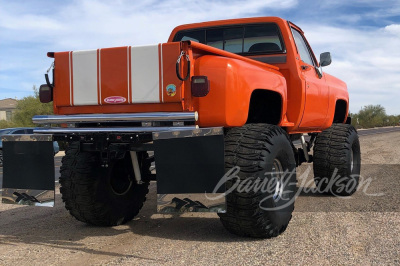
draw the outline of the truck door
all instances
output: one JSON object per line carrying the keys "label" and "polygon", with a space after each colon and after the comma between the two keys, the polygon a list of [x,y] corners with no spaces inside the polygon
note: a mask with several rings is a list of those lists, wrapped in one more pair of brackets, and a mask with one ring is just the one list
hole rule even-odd
{"label": "truck door", "polygon": [[298,51],[300,55],[301,63],[300,65],[301,69],[300,71],[305,83],[305,106],[302,119],[299,128],[320,128],[324,123],[328,112],[329,96],[329,88],[326,83],[325,77],[320,75],[316,69],[317,63],[311,49],[302,33],[298,30],[292,27],[292,32]]}

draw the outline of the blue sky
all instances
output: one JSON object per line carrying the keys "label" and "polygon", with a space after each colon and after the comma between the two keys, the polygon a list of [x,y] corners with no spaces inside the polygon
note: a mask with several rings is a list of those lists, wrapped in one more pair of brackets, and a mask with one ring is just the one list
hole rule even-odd
{"label": "blue sky", "polygon": [[353,1],[267,0],[230,1],[206,0],[169,0],[161,1],[145,0],[137,1],[119,0],[113,1],[91,0],[74,1],[26,0],[0,1],[0,99],[9,98],[21,98],[33,93],[32,86],[44,83],[44,73],[51,63],[51,59],[46,57],[47,51],[61,51],[132,45],[141,45],[165,42],[174,27],[181,24],[222,19],[261,16],[280,16],[300,26],[305,32],[307,38],[317,55],[330,50],[334,62],[323,70],[344,80],[348,85],[350,96],[350,112],[358,112],[363,105],[380,104],[384,106],[388,114],[400,114],[400,28],[400,1],[357,0]]}

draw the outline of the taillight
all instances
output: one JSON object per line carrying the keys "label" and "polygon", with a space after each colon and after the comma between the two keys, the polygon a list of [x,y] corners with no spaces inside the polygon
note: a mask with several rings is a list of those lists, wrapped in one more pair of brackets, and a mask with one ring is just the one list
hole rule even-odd
{"label": "taillight", "polygon": [[207,95],[209,93],[210,89],[210,82],[207,77],[208,76],[193,76],[192,79],[191,84],[191,88],[192,96],[197,97],[203,97]]}
{"label": "taillight", "polygon": [[40,86],[39,91],[39,98],[41,103],[48,103],[52,101],[53,99],[53,92],[52,88],[47,85],[48,84],[44,84]]}

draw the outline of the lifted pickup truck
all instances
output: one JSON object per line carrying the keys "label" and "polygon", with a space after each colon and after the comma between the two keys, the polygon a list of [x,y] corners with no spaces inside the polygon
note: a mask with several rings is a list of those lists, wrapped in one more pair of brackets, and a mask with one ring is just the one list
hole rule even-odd
{"label": "lifted pickup truck", "polygon": [[[262,17],[208,22],[178,26],[172,32],[167,43],[139,47],[129,46],[82,51],[50,52],[47,56],[54,58],[52,83],[46,73],[46,83],[40,87],[40,98],[43,103],[53,101],[55,115],[35,116],[33,122],[45,126],[36,128],[33,135],[3,139],[4,164],[3,201],[40,205],[52,200],[48,193],[54,197],[54,166],[50,143],[54,140],[66,142],[68,147],[61,166],[60,191],[67,210],[78,220],[94,225],[113,226],[128,222],[139,212],[146,198],[150,181],[157,180],[158,211],[162,213],[193,211],[217,211],[224,227],[234,234],[255,237],[274,237],[284,232],[292,216],[296,191],[296,167],[305,162],[313,162],[316,185],[323,191],[342,196],[351,195],[356,191],[360,169],[360,147],[357,132],[351,125],[348,115],[349,97],[345,83],[321,70],[332,62],[330,53],[322,53],[318,62],[301,29],[293,23],[277,17]],[[300,149],[292,143],[297,140],[301,142]],[[308,134],[310,138],[306,141],[303,134]]]}

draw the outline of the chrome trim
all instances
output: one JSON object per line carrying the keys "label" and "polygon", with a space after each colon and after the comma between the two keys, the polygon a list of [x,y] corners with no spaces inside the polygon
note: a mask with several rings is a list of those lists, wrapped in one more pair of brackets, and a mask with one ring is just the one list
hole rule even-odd
{"label": "chrome trim", "polygon": [[118,128],[114,127],[106,128],[62,128],[58,127],[52,128],[35,128],[34,133],[46,134],[47,133],[53,134],[60,133],[117,133],[115,132],[124,133],[136,133],[147,132],[152,133],[150,132],[173,131],[183,131],[190,130],[188,131],[194,130],[198,128],[198,126],[187,126],[183,127],[128,127]]}
{"label": "chrome trim", "polygon": [[351,174],[353,174],[354,164],[354,151],[355,150],[351,149],[351,159],[350,164],[351,168],[350,166],[351,170]]}
{"label": "chrome trim", "polygon": [[196,137],[202,136],[206,136],[223,135],[223,128],[221,127],[206,128],[188,129],[181,130],[175,129],[173,126],[174,131],[168,131],[154,132],[153,135],[153,140],[169,139],[174,138]]}
{"label": "chrome trim", "polygon": [[17,134],[13,135],[6,135],[2,136],[2,141],[6,142],[9,141],[53,141],[52,135],[44,135],[46,134],[41,135],[23,134]]}
{"label": "chrome trim", "polygon": [[24,189],[4,188],[2,192],[2,203],[8,204],[25,205],[35,206],[50,207],[54,207],[55,197],[55,190],[40,190]]}
{"label": "chrome trim", "polygon": [[32,121],[36,124],[48,124],[71,123],[91,123],[95,122],[99,123],[104,122],[140,122],[144,121],[148,122],[153,121],[198,121],[198,112],[155,112],[153,113],[133,113],[111,114],[91,114],[69,115],[37,115],[33,117]]}
{"label": "chrome trim", "polygon": [[172,213],[195,212],[209,212],[226,213],[226,204],[225,193],[194,193],[190,194],[157,194],[157,211],[160,213]]}
{"label": "chrome trim", "polygon": [[174,121],[172,125],[175,126],[184,126],[184,122],[182,121]]}
{"label": "chrome trim", "polygon": [[141,122],[141,126],[144,127],[149,127],[153,126],[152,122]]}
{"label": "chrome trim", "polygon": [[284,188],[284,184],[283,173],[284,173],[283,168],[279,160],[278,159],[274,159],[272,168],[271,172],[273,180],[275,180],[276,183],[274,195],[273,194],[272,198],[274,201],[275,202],[279,202],[283,197],[282,198]]}

